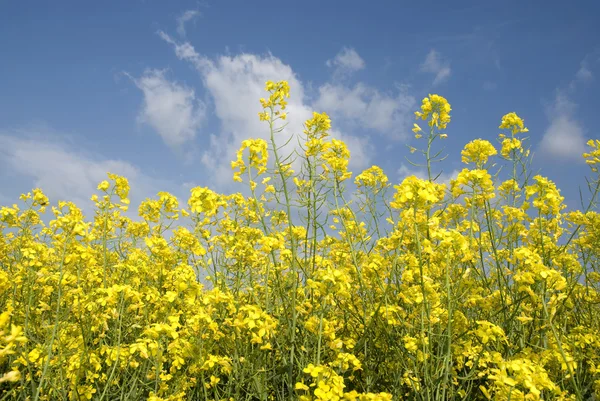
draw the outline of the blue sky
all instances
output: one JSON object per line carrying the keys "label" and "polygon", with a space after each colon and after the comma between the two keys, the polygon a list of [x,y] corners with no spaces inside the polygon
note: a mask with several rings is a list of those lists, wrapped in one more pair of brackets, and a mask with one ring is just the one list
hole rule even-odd
{"label": "blue sky", "polygon": [[107,170],[125,175],[131,180],[133,203],[164,189],[186,199],[191,186],[204,185],[226,192],[240,189],[232,184],[229,162],[242,139],[268,134],[256,116],[265,79],[288,79],[292,87],[289,134],[301,132],[302,122],[314,111],[327,111],[333,118],[334,134],[348,141],[355,173],[374,164],[380,165],[395,184],[408,174],[421,173],[406,163],[407,145],[418,145],[410,130],[421,99],[429,93],[444,95],[454,107],[445,145],[449,158],[441,166],[446,178],[462,168],[459,151],[470,139],[483,138],[495,142],[501,116],[513,110],[526,120],[535,154],[534,167],[557,183],[570,205],[576,206],[578,189],[588,171],[580,156],[587,139],[600,137],[596,126],[600,69],[600,5],[594,1],[526,1],[483,2],[479,1],[429,2],[426,8],[419,2],[309,1],[295,2],[195,1],[135,1],[63,2],[4,1],[0,3],[0,204],[15,203],[19,194],[39,186],[54,200],[65,199],[85,203]]}

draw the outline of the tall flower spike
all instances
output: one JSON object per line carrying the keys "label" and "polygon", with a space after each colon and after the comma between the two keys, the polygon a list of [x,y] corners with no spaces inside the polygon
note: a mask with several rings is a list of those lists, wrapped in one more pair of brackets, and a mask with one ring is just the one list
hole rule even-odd
{"label": "tall flower spike", "polygon": [[271,112],[275,115],[282,119],[286,119],[286,113],[281,112],[286,109],[287,103],[286,99],[290,97],[290,88],[287,81],[280,81],[276,83],[272,81],[267,81],[265,85],[265,90],[270,93],[269,99],[261,98],[260,102],[263,108],[263,112],[259,112],[258,114],[261,121],[269,121],[271,118]]}
{"label": "tall flower spike", "polygon": [[600,140],[588,140],[587,145],[591,148],[591,152],[583,153],[583,157],[586,159],[586,163],[590,166],[593,172],[598,172],[598,166],[600,163]]}
{"label": "tall flower spike", "polygon": [[436,94],[430,95],[423,99],[420,113],[419,111],[415,112],[416,118],[420,118],[424,121],[430,118],[428,123],[430,127],[434,126],[439,129],[445,129],[450,121],[451,119],[450,113],[451,107],[448,101],[443,97]]}
{"label": "tall flower spike", "polygon": [[514,136],[518,133],[524,133],[529,131],[524,125],[523,119],[518,116],[515,112],[512,112],[507,114],[502,117],[501,125],[498,127],[501,129],[509,129]]}

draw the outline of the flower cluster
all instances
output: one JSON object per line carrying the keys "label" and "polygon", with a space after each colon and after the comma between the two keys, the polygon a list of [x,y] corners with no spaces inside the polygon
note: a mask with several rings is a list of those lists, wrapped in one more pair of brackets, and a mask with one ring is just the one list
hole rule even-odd
{"label": "flower cluster", "polygon": [[503,116],[501,123],[499,127],[501,129],[505,129],[509,130],[514,135],[520,133],[524,133],[529,131],[524,125],[524,121],[516,113],[512,112]]}
{"label": "flower cluster", "polygon": [[477,139],[466,145],[461,153],[462,157],[462,162],[466,164],[473,163],[479,168],[482,168],[487,162],[490,157],[497,154],[497,151],[493,145],[489,141]]}
{"label": "flower cluster", "polygon": [[600,140],[590,140],[586,143],[592,150],[583,154],[583,156],[586,160],[586,164],[590,165],[594,173],[598,171],[597,165],[600,164]]}
{"label": "flower cluster", "polygon": [[287,116],[285,112],[287,104],[287,100],[290,96],[290,88],[287,81],[281,81],[276,83],[269,80],[265,85],[265,90],[270,93],[269,99],[261,98],[260,101],[264,111],[259,113],[259,117],[261,121],[271,121],[276,117],[285,120]]}
{"label": "flower cluster", "polygon": [[[443,97],[434,93],[423,99],[420,111],[415,112],[415,116],[422,119],[424,121],[429,119],[428,123],[430,127],[434,127],[440,129],[446,129],[447,126],[451,119],[450,113],[451,107],[448,101]],[[420,128],[416,125],[415,129],[420,132]]]}

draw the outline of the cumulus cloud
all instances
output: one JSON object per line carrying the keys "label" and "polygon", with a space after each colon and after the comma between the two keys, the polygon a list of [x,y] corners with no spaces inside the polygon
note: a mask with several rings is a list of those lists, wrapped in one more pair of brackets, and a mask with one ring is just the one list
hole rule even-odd
{"label": "cumulus cloud", "polygon": [[365,68],[365,62],[353,48],[344,47],[334,58],[327,61],[326,64],[328,67],[333,68],[334,76],[341,78],[363,69]]}
{"label": "cumulus cloud", "polygon": [[137,87],[143,92],[144,101],[138,116],[138,122],[147,124],[155,130],[169,147],[178,148],[194,139],[206,116],[204,103],[196,98],[194,89],[167,79],[163,70],[147,70],[139,79],[132,78]]}
{"label": "cumulus cloud", "polygon": [[450,63],[442,58],[439,52],[433,49],[427,54],[425,61],[421,64],[421,68],[420,68],[422,72],[430,73],[434,75],[433,85],[437,85],[445,81],[450,77],[451,73]]}
{"label": "cumulus cloud", "polygon": [[578,122],[574,116],[576,106],[562,91],[557,91],[553,104],[548,108],[547,112],[549,120],[549,125],[545,132],[539,145],[541,153],[550,156],[567,160],[581,160],[581,156],[585,151],[585,143],[586,141],[582,125]]}
{"label": "cumulus cloud", "polygon": [[[147,176],[137,167],[126,161],[108,158],[77,149],[66,140],[52,132],[22,129],[0,132],[0,167],[10,172],[11,177],[19,177],[25,181],[30,180],[30,189],[36,187],[42,188],[53,204],[59,200],[72,201],[89,214],[93,209],[93,205],[89,198],[95,193],[97,184],[107,178],[107,172],[123,175],[130,180],[132,205],[136,205],[146,197],[153,196],[160,190],[166,190],[165,183]],[[136,215],[136,210],[131,210],[132,215]]]}
{"label": "cumulus cloud", "polygon": [[[191,44],[178,42],[164,32],[159,32],[160,37],[172,46],[178,58],[191,63],[197,70],[201,77],[207,93],[211,96],[215,114],[220,123],[220,131],[209,136],[207,150],[202,154],[201,161],[210,173],[212,180],[211,184],[222,189],[232,182],[230,163],[243,140],[249,138],[258,138],[269,139],[270,135],[267,124],[258,120],[258,114],[261,109],[258,99],[265,96],[264,85],[267,80],[287,80],[291,89],[291,97],[287,108],[288,114],[287,126],[284,132],[277,134],[277,144],[285,144],[291,135],[303,133],[303,122],[312,117],[313,108],[306,102],[303,85],[290,66],[285,64],[279,58],[269,55],[240,54],[235,56],[221,56],[214,58],[209,58],[198,53]],[[334,129],[331,134],[347,143],[351,153],[351,166],[359,168],[367,164],[369,156],[368,152],[369,146],[367,139],[342,133]],[[292,151],[297,141],[292,140],[284,152]]]}
{"label": "cumulus cloud", "polygon": [[415,99],[402,88],[394,96],[383,93],[372,87],[360,83],[352,87],[334,84],[325,84],[319,88],[319,96],[314,106],[333,115],[355,122],[362,128],[369,129],[393,139],[405,139],[413,120],[412,111],[415,105]]}
{"label": "cumulus cloud", "polygon": [[183,13],[177,18],[177,33],[183,37],[187,36],[186,35],[186,29],[185,27],[186,23],[194,20],[202,14],[197,10],[188,10]]}

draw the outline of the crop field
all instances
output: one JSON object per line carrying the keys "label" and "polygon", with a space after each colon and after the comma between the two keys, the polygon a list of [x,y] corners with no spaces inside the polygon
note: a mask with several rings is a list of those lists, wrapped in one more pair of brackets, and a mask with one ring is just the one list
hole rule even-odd
{"label": "crop field", "polygon": [[[281,139],[287,119],[288,82],[268,82],[259,116],[270,139],[245,139],[230,167],[241,192],[223,195],[205,187],[194,187],[185,201],[163,191],[135,206],[130,204],[128,178],[110,173],[91,196],[96,212],[86,216],[74,203],[48,199],[40,187],[0,208],[0,400],[452,400],[591,400],[600,397],[600,217],[596,203],[600,180],[600,140],[590,140],[583,157],[589,166],[589,192],[581,210],[567,209],[558,187],[546,177],[529,173],[531,158],[525,123],[515,112],[497,117],[501,135],[466,143],[461,153],[463,168],[455,178],[443,183],[433,172],[444,154],[437,150],[452,138],[450,101],[439,95],[428,95],[415,113],[414,133],[420,146],[409,149],[413,158],[427,168],[428,177],[409,176],[394,184],[377,165],[358,173],[349,171],[350,152],[344,142],[332,136],[329,115],[315,112],[288,144]],[[138,218],[126,214],[136,207]]]}

